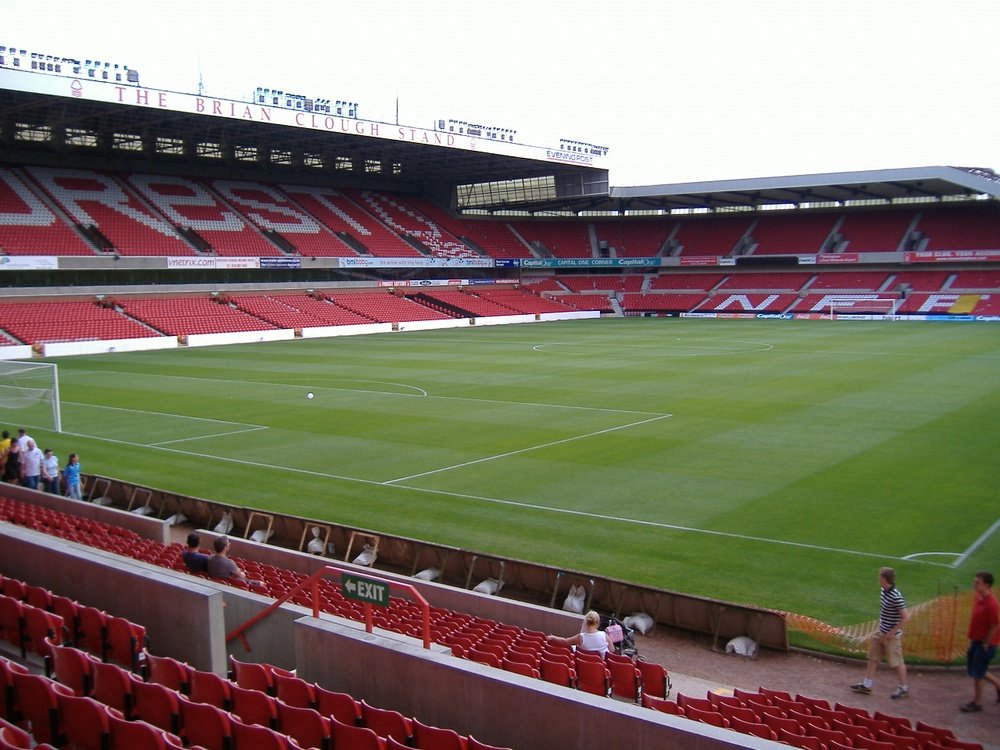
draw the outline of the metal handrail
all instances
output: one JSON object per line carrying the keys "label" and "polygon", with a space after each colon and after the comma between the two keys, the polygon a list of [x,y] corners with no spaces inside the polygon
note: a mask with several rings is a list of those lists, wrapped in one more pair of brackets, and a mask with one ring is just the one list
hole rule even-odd
{"label": "metal handrail", "polygon": [[[413,585],[371,575],[366,572],[359,575],[353,570],[327,564],[308,577],[264,609],[225,635],[227,642],[239,638],[245,649],[250,652],[250,646],[245,634],[248,629],[265,618],[300,591],[307,590],[311,592],[313,617],[320,618],[318,580],[329,573],[339,574],[342,588],[344,574],[387,585],[389,589],[408,593],[420,607],[421,611],[423,648],[430,649],[430,606],[427,601]],[[362,600],[365,616],[366,633],[373,633],[372,603]]]}

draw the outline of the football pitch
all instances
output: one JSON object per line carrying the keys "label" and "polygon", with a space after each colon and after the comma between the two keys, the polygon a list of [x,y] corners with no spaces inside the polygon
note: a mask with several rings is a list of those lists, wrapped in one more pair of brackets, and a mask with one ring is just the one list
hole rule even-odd
{"label": "football pitch", "polygon": [[[80,454],[84,470],[227,503],[277,511],[638,582],[677,591],[794,611],[840,626],[876,617],[878,566],[892,565],[910,605],[970,584],[974,570],[1000,568],[1000,327],[986,324],[843,321],[738,321],[655,319],[604,319],[58,359],[64,433],[32,429],[41,446]],[[19,412],[0,406],[0,421],[16,429]]]}

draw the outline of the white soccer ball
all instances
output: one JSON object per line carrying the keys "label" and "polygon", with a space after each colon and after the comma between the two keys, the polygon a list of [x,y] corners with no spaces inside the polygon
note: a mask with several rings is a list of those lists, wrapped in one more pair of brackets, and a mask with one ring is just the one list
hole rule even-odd
{"label": "white soccer ball", "polygon": [[314,398],[314,393],[310,392],[309,391],[306,395],[306,398],[310,400]]}

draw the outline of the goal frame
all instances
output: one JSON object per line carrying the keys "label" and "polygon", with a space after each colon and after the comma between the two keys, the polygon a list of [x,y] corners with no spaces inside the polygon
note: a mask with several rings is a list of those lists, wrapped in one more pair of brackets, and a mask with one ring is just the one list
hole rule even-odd
{"label": "goal frame", "polygon": [[[827,315],[830,321],[849,318],[861,319],[898,320],[897,312],[902,301],[893,297],[872,297],[864,295],[844,295],[837,297],[830,297],[827,301]],[[874,303],[887,303],[887,312],[880,312],[862,311],[857,308],[862,305],[868,305]],[[842,307],[842,311],[838,312],[838,307]]]}
{"label": "goal frame", "polygon": [[29,390],[27,385],[18,385],[17,380],[18,375],[33,371],[38,372],[50,372],[46,383],[34,385],[30,390],[46,391],[48,395],[42,396],[50,402],[51,420],[50,425],[25,425],[41,429],[50,429],[58,433],[62,433],[61,410],[59,388],[58,366],[54,363],[34,362],[28,362],[17,360],[0,360],[0,384],[15,389],[22,388]]}

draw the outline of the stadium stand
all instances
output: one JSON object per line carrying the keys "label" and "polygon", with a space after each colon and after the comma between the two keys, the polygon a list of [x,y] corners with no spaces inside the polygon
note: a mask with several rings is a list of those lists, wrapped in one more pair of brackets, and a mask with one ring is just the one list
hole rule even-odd
{"label": "stadium stand", "polygon": [[65,222],[57,213],[58,209],[52,202],[45,199],[12,169],[0,167],[0,213],[4,220],[0,223],[0,253],[8,255],[55,255],[60,256],[93,255],[96,251],[84,242]]}
{"label": "stadium stand", "polygon": [[435,223],[408,204],[405,199],[399,196],[365,190],[350,192],[351,197],[385,225],[389,227],[405,240],[414,244],[419,254],[443,258],[456,258],[477,257],[478,253],[462,243]]}
{"label": "stadium stand", "polygon": [[94,171],[64,168],[29,167],[25,170],[70,219],[80,232],[84,233],[99,252],[123,255],[158,255],[172,256],[195,255],[194,249],[183,240],[173,225],[153,211],[147,202],[128,189],[127,184],[115,176]]}
{"label": "stadium stand", "polygon": [[752,255],[783,254],[787,255],[814,254],[823,252],[834,226],[834,219],[828,214],[807,214],[805,215],[772,215],[762,216],[754,225],[750,231],[750,237],[754,243]]}
{"label": "stadium stand", "polygon": [[147,174],[132,174],[128,179],[149,203],[154,206],[188,237],[200,251],[221,256],[278,256],[282,253],[268,241],[235,210],[225,203],[220,194],[201,183],[175,176],[159,176]]}
{"label": "stadium stand", "polygon": [[916,230],[927,240],[926,247],[919,249],[934,250],[961,250],[994,249],[1000,248],[1000,217],[992,206],[957,206],[930,209],[922,212],[916,225]]}
{"label": "stadium stand", "polygon": [[343,247],[332,244],[324,249],[323,255],[345,257],[360,255],[369,255],[391,257],[413,257],[421,255],[413,247],[404,242],[378,220],[353,201],[345,193],[328,188],[282,185],[283,190],[287,194],[340,239]]}
{"label": "stadium stand", "polygon": [[681,257],[698,256],[730,256],[751,226],[751,220],[745,217],[735,218],[713,218],[688,219],[680,223],[673,239],[679,244]]}
{"label": "stadium stand", "polygon": [[708,291],[713,289],[728,276],[718,273],[691,273],[663,272],[653,277],[649,283],[649,291],[669,290],[684,291],[699,290]]}
{"label": "stadium stand", "polygon": [[875,210],[851,212],[844,214],[834,233],[834,239],[838,241],[834,250],[838,252],[851,253],[876,252],[895,252],[902,249],[915,220],[915,214],[911,211],[893,211]]}
{"label": "stadium stand", "polygon": [[594,221],[593,225],[598,248],[608,248],[609,257],[627,258],[632,257],[654,257],[660,255],[674,230],[674,223],[663,221],[623,219],[615,221]]}
{"label": "stadium stand", "polygon": [[702,311],[727,312],[757,312],[780,313],[789,309],[799,298],[794,294],[785,294],[737,293],[720,293],[702,303],[698,309]]}
{"label": "stadium stand", "polygon": [[161,335],[157,331],[128,318],[116,310],[97,304],[96,302],[56,302],[0,303],[0,328],[23,343],[36,344],[48,342],[103,339],[109,340],[156,336]]}
{"label": "stadium stand", "polygon": [[527,314],[567,312],[567,306],[552,298],[544,298],[528,292],[510,288],[481,286],[475,288],[474,294],[483,299],[505,307],[513,313]]}
{"label": "stadium stand", "polygon": [[744,273],[732,274],[714,288],[717,292],[762,290],[796,292],[803,287],[813,274],[806,272],[778,272],[774,273],[746,272]]}
{"label": "stadium stand", "polygon": [[641,291],[645,281],[645,277],[641,275],[572,275],[564,274],[557,277],[557,281],[567,289],[575,293],[591,293],[597,291],[602,291],[614,293],[621,292],[637,292]]}
{"label": "stadium stand", "polygon": [[969,292],[995,292],[1000,291],[1000,271],[990,270],[982,270],[980,271],[959,271],[955,273],[949,284],[944,288],[948,291]]}
{"label": "stadium stand", "polygon": [[421,302],[457,317],[478,317],[511,315],[518,312],[504,305],[501,301],[481,298],[471,291],[465,291],[445,289],[428,288],[414,297]]}
{"label": "stadium stand", "polygon": [[522,287],[536,293],[551,292],[564,292],[568,289],[563,285],[554,277],[547,277],[542,279],[532,279],[523,281]]}
{"label": "stadium stand", "polygon": [[651,313],[684,312],[695,310],[706,298],[705,293],[629,293],[624,296],[621,303],[622,309],[628,314],[647,312]]}
{"label": "stadium stand", "polygon": [[[233,296],[229,300],[240,309],[277,327],[293,329],[322,326],[370,323],[371,320],[350,311],[344,310],[328,303],[319,302],[303,295],[284,295],[280,296]],[[313,309],[320,308],[315,312],[323,314],[322,318],[303,309],[308,306]]]}
{"label": "stadium stand", "polygon": [[189,298],[120,300],[120,305],[127,314],[168,335],[183,335],[240,331],[272,330],[275,326],[224,303],[220,303],[210,298]]}
{"label": "stadium stand", "polygon": [[615,311],[607,294],[575,294],[559,295],[557,298],[562,304],[567,305],[579,310],[596,310],[603,313],[610,313]]}
{"label": "stadium stand", "polygon": [[885,271],[825,271],[817,274],[805,289],[811,294],[821,290],[833,290],[849,292],[863,292],[882,291],[889,276]]}
{"label": "stadium stand", "polygon": [[[286,251],[305,256],[329,255],[328,249],[331,244],[340,244],[328,230],[290,201],[288,197],[275,188],[261,183],[246,181],[216,180],[210,183],[213,190],[224,198],[228,204],[235,207],[266,236],[271,237],[273,242]],[[256,255],[252,251],[243,255]]]}
{"label": "stadium stand", "polygon": [[944,289],[954,273],[950,271],[903,271],[895,272],[890,280],[889,289],[896,290],[905,288],[911,291],[935,292]]}
{"label": "stadium stand", "polygon": [[570,258],[584,258],[595,257],[593,237],[588,224],[572,221],[536,220],[538,221],[511,221],[510,226],[537,254],[543,257]]}
{"label": "stadium stand", "polygon": [[432,309],[407,297],[397,296],[389,292],[359,292],[355,293],[326,293],[324,297],[338,306],[371,320],[393,323],[407,321],[446,319],[455,317],[441,311]]}
{"label": "stadium stand", "polygon": [[535,256],[519,241],[505,224],[491,219],[469,219],[452,216],[425,198],[418,196],[406,196],[406,202],[458,239],[485,254],[495,258],[531,258]]}

